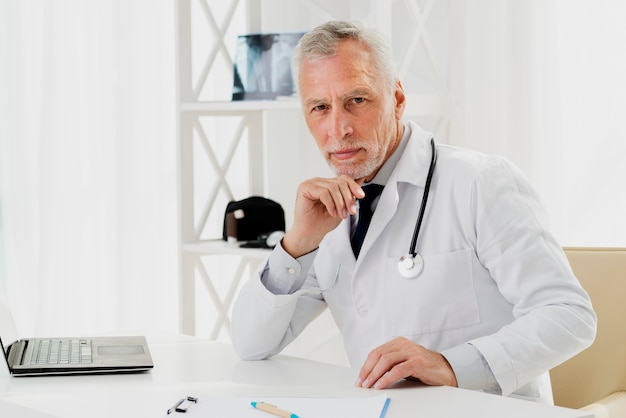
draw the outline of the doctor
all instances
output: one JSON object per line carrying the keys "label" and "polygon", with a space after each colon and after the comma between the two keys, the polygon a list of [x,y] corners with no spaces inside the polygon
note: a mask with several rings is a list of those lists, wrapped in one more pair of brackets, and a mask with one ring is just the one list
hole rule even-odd
{"label": "doctor", "polygon": [[[559,244],[547,229],[544,209],[523,174],[505,159],[434,143],[431,135],[412,122],[402,122],[406,96],[393,68],[391,49],[378,33],[350,22],[330,22],[317,27],[302,38],[293,57],[305,120],[322,154],[336,174],[335,178],[313,178],[298,185],[293,224],[259,271],[242,289],[232,312],[232,338],[235,349],[243,359],[264,359],[278,353],[328,306],[341,332],[351,365],[360,369],[356,386],[382,389],[401,379],[417,379],[428,385],[449,385],[552,402],[548,370],[589,346],[595,337],[596,318],[589,299],[572,272]],[[365,205],[374,210],[369,227],[363,227]],[[371,202],[371,184],[381,185],[382,193]],[[361,247],[350,240],[365,234]]]}

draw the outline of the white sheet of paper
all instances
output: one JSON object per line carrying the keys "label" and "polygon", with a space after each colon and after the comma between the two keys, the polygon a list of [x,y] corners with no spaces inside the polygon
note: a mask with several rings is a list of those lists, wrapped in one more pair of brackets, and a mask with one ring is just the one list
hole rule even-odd
{"label": "white sheet of paper", "polygon": [[173,412],[167,416],[171,418],[198,417],[243,418],[270,418],[275,415],[253,408],[251,402],[264,402],[274,405],[283,410],[291,412],[301,418],[346,418],[350,417],[367,418],[383,418],[389,398],[383,394],[374,396],[345,398],[345,397],[250,397],[199,397],[197,404],[190,404],[185,414]]}

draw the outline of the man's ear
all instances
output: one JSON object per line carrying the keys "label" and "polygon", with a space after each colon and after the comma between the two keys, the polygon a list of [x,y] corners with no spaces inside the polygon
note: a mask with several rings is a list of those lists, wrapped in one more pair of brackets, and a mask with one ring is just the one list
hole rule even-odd
{"label": "man's ear", "polygon": [[401,83],[398,79],[394,92],[395,102],[396,102],[395,106],[395,110],[396,120],[402,120],[406,105],[406,97]]}

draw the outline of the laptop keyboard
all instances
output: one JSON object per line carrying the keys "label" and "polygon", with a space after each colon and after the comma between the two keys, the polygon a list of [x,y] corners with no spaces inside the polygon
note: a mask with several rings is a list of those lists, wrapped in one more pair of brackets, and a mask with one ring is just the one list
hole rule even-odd
{"label": "laptop keyboard", "polygon": [[89,364],[92,362],[92,355],[91,340],[81,339],[53,339],[49,340],[35,340],[30,364]]}

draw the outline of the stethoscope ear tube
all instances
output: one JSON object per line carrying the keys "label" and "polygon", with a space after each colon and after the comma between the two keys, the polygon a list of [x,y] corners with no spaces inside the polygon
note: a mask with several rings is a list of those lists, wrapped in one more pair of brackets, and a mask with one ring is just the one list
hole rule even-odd
{"label": "stethoscope ear tube", "polygon": [[398,263],[398,270],[401,275],[406,278],[415,278],[422,272],[424,265],[423,259],[416,251],[417,242],[427,203],[432,179],[437,159],[436,146],[433,138],[431,138],[431,161],[428,172],[421,204],[411,243],[408,254],[401,257]]}

